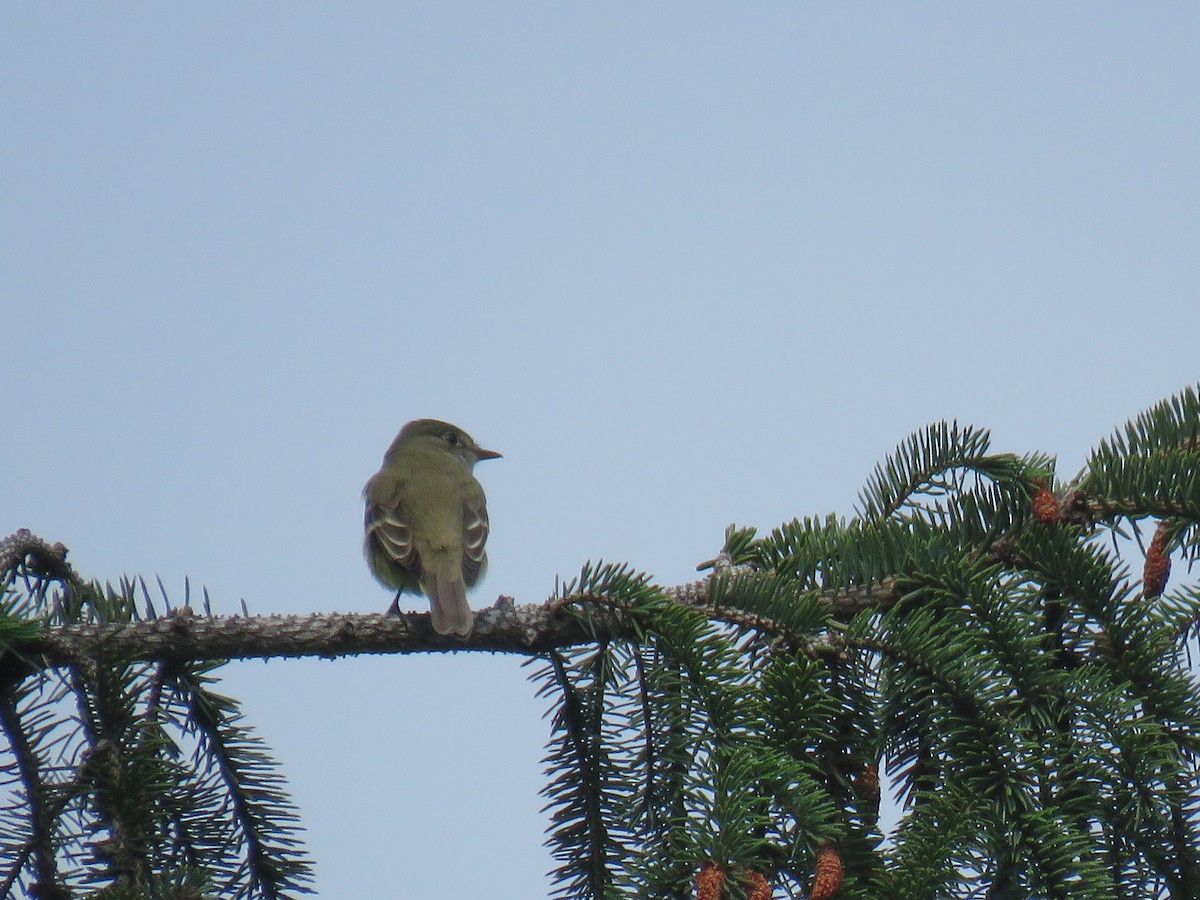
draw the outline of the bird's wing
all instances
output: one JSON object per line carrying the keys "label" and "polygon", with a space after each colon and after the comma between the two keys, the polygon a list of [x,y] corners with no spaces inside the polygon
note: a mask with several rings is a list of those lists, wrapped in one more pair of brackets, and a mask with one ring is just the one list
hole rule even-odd
{"label": "bird's wing", "polygon": [[464,505],[463,518],[463,574],[466,585],[473,585],[481,575],[486,563],[485,546],[489,531],[489,522],[483,490],[476,481],[472,490],[468,491]]}
{"label": "bird's wing", "polygon": [[364,491],[366,501],[364,522],[368,546],[372,544],[391,561],[415,575],[420,573],[420,559],[414,543],[412,529],[402,501],[402,482],[398,479],[382,479],[377,476],[368,483]]}

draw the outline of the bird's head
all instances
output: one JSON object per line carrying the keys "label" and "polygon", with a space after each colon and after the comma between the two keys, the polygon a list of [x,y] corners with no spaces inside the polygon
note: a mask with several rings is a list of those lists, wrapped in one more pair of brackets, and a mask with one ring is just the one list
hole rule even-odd
{"label": "bird's head", "polygon": [[498,452],[480,447],[469,434],[455,425],[435,419],[418,419],[409,422],[402,429],[385,454],[385,458],[404,448],[416,448],[445,450],[457,456],[470,467],[480,460],[499,458],[503,455]]}

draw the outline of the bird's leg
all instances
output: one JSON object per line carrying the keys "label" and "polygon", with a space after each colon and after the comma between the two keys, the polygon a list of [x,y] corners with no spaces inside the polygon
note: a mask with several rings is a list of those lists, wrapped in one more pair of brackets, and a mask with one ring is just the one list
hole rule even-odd
{"label": "bird's leg", "polygon": [[396,595],[388,609],[386,615],[393,616],[401,616],[399,605],[399,601],[402,591],[397,591]]}

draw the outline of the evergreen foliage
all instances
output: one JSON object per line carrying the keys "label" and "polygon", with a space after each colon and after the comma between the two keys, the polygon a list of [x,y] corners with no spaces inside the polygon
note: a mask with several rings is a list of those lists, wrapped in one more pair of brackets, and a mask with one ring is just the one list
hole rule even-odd
{"label": "evergreen foliage", "polygon": [[[1144,413],[1097,447],[1080,476],[1060,483],[1050,456],[993,453],[985,430],[935,423],[902,443],[870,476],[853,518],[797,519],[759,537],[753,529],[730,527],[706,603],[688,606],[621,566],[587,567],[556,601],[588,620],[599,606],[618,613],[633,641],[598,635],[594,645],[553,653],[534,677],[554,705],[548,789],[559,898],[716,896],[707,871],[763,873],[778,897],[824,896],[830,885],[813,881],[819,855],[833,847],[845,870],[838,898],[1200,898],[1200,690],[1187,658],[1200,618],[1200,590],[1186,583],[1167,591],[1150,589],[1151,566],[1168,571],[1170,552],[1194,561],[1200,536],[1200,399],[1192,388]],[[891,783],[898,805],[895,831],[885,840],[879,820],[879,769]],[[1140,546],[1147,555],[1145,591],[1121,557]],[[1144,519],[1156,519],[1159,529],[1149,549],[1128,540]],[[729,876],[720,896],[740,897],[745,880]],[[842,602],[872,590],[875,602]]]}
{"label": "evergreen foliage", "polygon": [[[282,788],[282,780],[261,743],[242,722],[236,702],[211,690],[217,663],[173,659],[134,664],[109,654],[51,669],[31,665],[10,648],[44,629],[84,622],[132,622],[138,619],[139,593],[146,615],[156,615],[145,582],[125,581],[116,586],[83,583],[69,573],[47,571],[35,560],[23,559],[0,578],[0,684],[0,727],[8,744],[0,779],[7,801],[0,811],[0,897],[67,898],[84,891],[97,899],[214,897],[278,899],[308,892],[309,866],[298,846],[298,820]],[[172,612],[168,615],[191,615],[190,606]]]}

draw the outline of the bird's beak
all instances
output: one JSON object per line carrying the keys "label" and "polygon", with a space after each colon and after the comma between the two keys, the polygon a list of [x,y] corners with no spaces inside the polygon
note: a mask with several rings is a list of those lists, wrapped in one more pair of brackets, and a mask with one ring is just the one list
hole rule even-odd
{"label": "bird's beak", "polygon": [[479,448],[476,452],[476,454],[479,460],[502,458],[502,454],[496,451]]}

